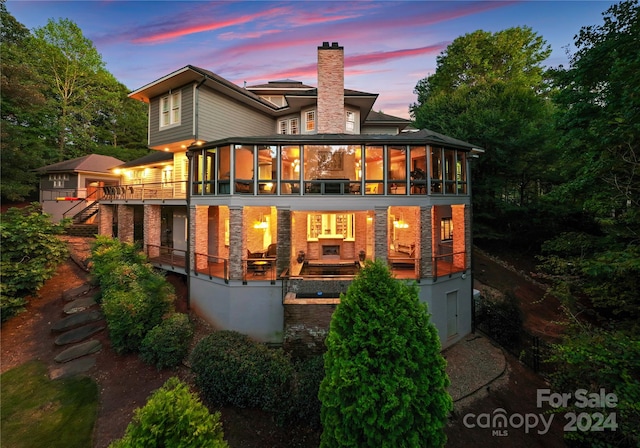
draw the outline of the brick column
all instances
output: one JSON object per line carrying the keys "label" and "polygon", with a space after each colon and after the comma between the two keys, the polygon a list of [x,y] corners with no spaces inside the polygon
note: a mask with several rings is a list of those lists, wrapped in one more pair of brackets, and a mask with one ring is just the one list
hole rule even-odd
{"label": "brick column", "polygon": [[118,239],[123,242],[127,242],[132,243],[134,240],[134,210],[133,206],[126,205],[120,204],[118,207]]}
{"label": "brick column", "polygon": [[291,258],[291,242],[292,238],[291,231],[292,227],[291,220],[291,212],[289,207],[277,207],[277,266],[276,275],[278,275],[286,269],[290,268]]}
{"label": "brick column", "polygon": [[241,280],[243,275],[243,258],[246,258],[246,245],[244,236],[245,232],[243,226],[244,222],[243,215],[243,206],[229,206],[229,278],[232,280]]}
{"label": "brick column", "polygon": [[144,205],[144,248],[146,253],[149,258],[156,258],[160,256],[161,234],[161,205]]}
{"label": "brick column", "polygon": [[344,88],[344,49],[335,42],[330,46],[328,42],[324,42],[322,47],[318,47],[318,59],[317,64],[318,78],[317,121],[317,132],[321,134],[324,133],[345,133]]}
{"label": "brick column", "polygon": [[99,215],[100,217],[98,230],[98,234],[110,237],[113,237],[113,225],[114,205],[99,204]]}
{"label": "brick column", "polygon": [[208,206],[196,206],[192,205],[189,210],[190,216],[190,254],[191,252],[190,264],[191,268],[196,271],[207,272],[208,268],[208,239]]}
{"label": "brick column", "polygon": [[469,227],[466,222],[466,218],[465,205],[452,205],[453,239],[453,250],[454,254],[453,261],[454,267],[458,269],[464,269],[468,267],[467,260],[467,254],[471,251],[467,249],[467,246],[466,242],[471,240],[467,235]]}
{"label": "brick column", "polygon": [[421,227],[420,232],[420,274],[422,278],[432,277],[433,273],[433,251],[432,214],[433,206],[420,206],[420,223]]}
{"label": "brick column", "polygon": [[374,229],[374,247],[375,259],[387,264],[388,259],[388,208],[385,206],[375,206]]}

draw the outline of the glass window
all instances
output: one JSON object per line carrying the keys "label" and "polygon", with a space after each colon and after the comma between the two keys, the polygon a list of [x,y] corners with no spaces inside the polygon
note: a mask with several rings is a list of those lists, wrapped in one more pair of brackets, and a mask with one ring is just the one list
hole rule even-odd
{"label": "glass window", "polygon": [[277,146],[258,146],[258,177],[259,187],[258,194],[274,194],[276,191],[277,169]]}
{"label": "glass window", "polygon": [[444,151],[445,181],[445,192],[448,194],[456,194],[456,159],[455,150],[445,149]]}
{"label": "glass window", "polygon": [[453,239],[453,223],[451,218],[442,218],[441,221],[441,241],[449,241]]}
{"label": "glass window", "polygon": [[442,148],[435,147],[430,148],[431,154],[431,193],[443,193],[442,184],[443,179],[442,176]]}
{"label": "glass window", "polygon": [[300,194],[300,177],[301,173],[300,162],[300,150],[299,146],[282,146],[280,151],[281,157],[280,175],[281,179],[281,194]]}
{"label": "glass window", "polygon": [[254,188],[253,184],[254,174],[254,145],[235,145],[235,154],[234,185],[234,192],[241,194],[253,194]]}
{"label": "glass window", "polygon": [[215,177],[216,169],[216,149],[211,149],[206,151],[205,150],[204,171],[205,172],[204,179],[204,194],[214,194]]}
{"label": "glass window", "polygon": [[382,146],[366,146],[365,151],[364,173],[365,179],[365,194],[383,194],[384,174],[384,154]]}
{"label": "glass window", "polygon": [[279,128],[278,133],[281,134],[287,134],[288,129],[287,126],[287,121],[285,120],[280,120],[279,123]]}
{"label": "glass window", "polygon": [[354,214],[342,213],[311,213],[307,215],[307,238],[310,240],[316,240],[321,236],[348,239],[353,239],[355,232],[355,221]]}
{"label": "glass window", "polygon": [[290,133],[294,135],[300,134],[299,133],[299,123],[298,118],[294,118],[289,121],[290,127]]}
{"label": "glass window", "polygon": [[355,129],[355,113],[351,111],[347,111],[346,114],[346,130],[352,133]]}
{"label": "glass window", "polygon": [[230,157],[231,153],[230,150],[230,146],[225,146],[218,148],[218,194],[230,194],[230,188],[231,166]]}
{"label": "glass window", "polygon": [[388,178],[388,190],[389,194],[406,194],[406,183],[407,179],[406,164],[407,160],[406,153],[406,147],[388,146],[388,165],[389,169]]}
{"label": "glass window", "polygon": [[456,165],[458,194],[467,194],[467,187],[466,164],[466,154],[461,151],[457,151],[457,160]]}
{"label": "glass window", "polygon": [[160,127],[164,127],[172,125],[180,124],[181,114],[181,93],[177,92],[161,98],[160,107]]}
{"label": "glass window", "polygon": [[316,120],[315,115],[315,111],[307,111],[305,114],[305,128],[307,132],[310,132],[315,131],[316,127],[315,122]]}
{"label": "glass window", "polygon": [[426,194],[427,176],[427,170],[426,147],[422,146],[410,146],[411,168],[410,174],[411,182],[410,194]]}

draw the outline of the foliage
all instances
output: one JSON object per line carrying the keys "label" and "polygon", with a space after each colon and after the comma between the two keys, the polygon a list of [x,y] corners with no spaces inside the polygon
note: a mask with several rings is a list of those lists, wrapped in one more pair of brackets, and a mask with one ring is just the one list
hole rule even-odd
{"label": "foliage", "polygon": [[0,260],[0,266],[2,274],[0,285],[0,308],[3,322],[21,310],[26,303],[26,297],[37,292],[47,279],[53,276],[58,266],[67,257],[67,248],[65,242],[56,237],[64,231],[65,222],[57,224],[52,223],[48,215],[42,213],[36,203],[22,209],[12,208],[2,215],[0,226],[2,250]]}
{"label": "foliage", "polygon": [[30,361],[3,373],[0,377],[0,394],[2,398],[2,411],[0,421],[0,445],[4,447],[21,448],[84,448],[92,445],[92,433],[97,414],[99,393],[97,384],[90,377],[78,377],[54,380],[49,379],[46,365],[38,361]]}
{"label": "foliage", "polygon": [[550,54],[550,49],[542,38],[527,27],[508,29],[494,33],[479,30],[455,39],[443,54],[438,57],[436,73],[418,82],[415,91],[419,100],[410,108],[417,127],[430,129],[476,144],[486,151],[473,163],[474,209],[474,230],[476,237],[488,240],[507,240],[511,246],[525,241],[532,245],[545,239],[544,223],[554,222],[548,218],[552,209],[546,209],[538,204],[541,194],[555,178],[555,171],[549,167],[555,155],[549,138],[552,122],[553,105],[549,100],[544,71],[541,64]]}
{"label": "foliage", "polygon": [[145,104],[127,97],[128,89],[120,83],[105,69],[101,56],[75,23],[67,19],[51,20],[43,27],[36,29],[31,33],[7,11],[4,0],[0,0],[0,13],[2,40],[0,55],[2,61],[1,84],[1,133],[2,149],[0,185],[2,198],[13,201],[21,201],[37,188],[37,173],[32,170],[49,164],[92,153],[110,155],[126,161],[140,157],[148,152],[146,145],[147,129],[147,112]]}
{"label": "foliage", "polygon": [[188,385],[173,376],[159,389],[154,392],[147,402],[144,407],[136,409],[132,422],[128,426],[123,438],[110,444],[110,448],[154,448],[158,447],[189,448],[194,447],[225,448],[229,445],[223,440],[224,435],[219,412],[212,414],[189,389]]}
{"label": "foliage", "polygon": [[425,304],[419,302],[417,287],[394,279],[385,264],[378,262],[367,264],[356,277],[334,313],[326,342],[325,367],[326,375],[320,386],[319,397],[322,403],[321,417],[323,428],[321,447],[358,446],[384,447],[413,446],[435,447],[445,445],[444,427],[453,402],[446,389],[449,383],[445,370],[446,363],[440,352],[440,340],[434,325],[430,323]]}
{"label": "foliage", "polygon": [[195,381],[205,399],[212,404],[222,406],[232,406],[258,408],[271,412],[282,413],[284,407],[289,401],[293,371],[291,362],[281,349],[272,349],[251,340],[248,336],[232,331],[213,332],[198,342],[191,355],[192,370],[196,376]]}
{"label": "foliage", "polygon": [[151,329],[146,335],[142,341],[140,348],[140,354],[143,361],[149,364],[154,364],[159,370],[168,367],[174,367],[181,363],[188,353],[191,341],[194,334],[193,326],[186,314],[178,313],[174,313],[165,319],[159,324]]}
{"label": "foliage", "polygon": [[309,427],[316,428],[321,428],[320,417],[321,404],[318,398],[319,387],[324,377],[324,360],[322,355],[321,355],[298,361],[294,365],[294,379],[292,384],[293,388],[287,414],[285,418],[288,423],[293,424],[303,424]]}
{"label": "foliage", "polygon": [[139,350],[143,340],[150,330],[161,323],[164,316],[173,311],[174,291],[173,287],[162,274],[154,270],[134,245],[103,236],[98,238],[92,249],[92,272],[97,279],[101,288],[102,306],[114,350],[119,353],[134,352]]}
{"label": "foliage", "polygon": [[[617,429],[613,431],[566,432],[564,436],[573,441],[578,441],[587,446],[604,446],[637,447],[640,443],[640,342],[637,337],[618,331],[611,332],[587,327],[575,326],[562,343],[554,346],[554,351],[550,361],[557,365],[557,369],[551,378],[552,387],[559,392],[573,392],[579,389],[584,389],[591,393],[600,393],[601,389],[616,395],[618,402],[616,408],[594,409],[605,415],[614,412],[616,416]],[[585,412],[584,408],[571,407],[567,409],[561,408],[558,412],[572,411],[578,413]]]}
{"label": "foliage", "polygon": [[506,291],[504,298],[493,300],[485,300],[482,302],[483,324],[483,330],[487,332],[490,337],[504,347],[508,349],[519,347],[523,321],[522,313],[520,309],[517,297],[512,291]]}

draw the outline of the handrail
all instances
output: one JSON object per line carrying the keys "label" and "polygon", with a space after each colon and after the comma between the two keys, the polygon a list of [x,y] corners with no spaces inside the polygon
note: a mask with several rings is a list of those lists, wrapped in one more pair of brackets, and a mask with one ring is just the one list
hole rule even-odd
{"label": "handrail", "polygon": [[435,278],[439,277],[439,261],[443,264],[443,272],[445,267],[443,262],[446,262],[446,273],[442,273],[441,275],[450,275],[453,273],[464,271],[467,269],[466,264],[466,251],[460,251],[458,252],[453,252],[432,256],[433,276]]}
{"label": "handrail", "polygon": [[[126,184],[111,186],[106,186],[102,187],[105,200],[124,200],[171,199],[186,199],[186,188],[187,180],[181,181],[161,182],[130,184]],[[179,187],[184,184],[183,188]]]}
{"label": "handrail", "polygon": [[[227,284],[229,281],[229,273],[228,258],[207,254],[195,252],[195,266],[193,267],[196,275],[199,273],[203,273],[208,275],[211,280],[214,277],[223,279]],[[206,262],[207,266],[206,270],[198,269],[198,262],[202,260],[202,257],[206,257]],[[219,270],[213,268],[219,266],[219,265],[222,264],[222,275],[220,275]]]}
{"label": "handrail", "polygon": [[167,259],[166,257],[168,254],[168,264],[173,268],[178,267],[185,268],[186,264],[186,250],[176,249],[172,247],[159,245],[147,244],[145,246],[145,253],[148,259],[152,262],[156,261],[161,264],[166,264]]}
{"label": "handrail", "polygon": [[63,213],[63,217],[66,218],[69,213],[75,208],[84,202],[89,200],[91,197],[95,195],[97,201],[97,194],[99,190],[97,189],[90,194],[84,198],[81,198],[81,201],[78,202],[71,207]]}

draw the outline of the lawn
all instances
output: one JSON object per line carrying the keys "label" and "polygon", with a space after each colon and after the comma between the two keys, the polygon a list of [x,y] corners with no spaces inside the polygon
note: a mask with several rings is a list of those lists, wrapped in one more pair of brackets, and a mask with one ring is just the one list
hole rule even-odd
{"label": "lawn", "polygon": [[98,396],[98,387],[92,379],[83,377],[53,380],[49,379],[46,365],[37,361],[30,361],[0,375],[0,388],[2,400],[2,409],[0,425],[0,445],[4,447],[27,448],[84,448],[92,446],[92,433],[97,414]]}

